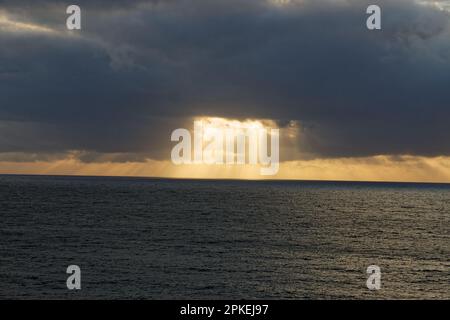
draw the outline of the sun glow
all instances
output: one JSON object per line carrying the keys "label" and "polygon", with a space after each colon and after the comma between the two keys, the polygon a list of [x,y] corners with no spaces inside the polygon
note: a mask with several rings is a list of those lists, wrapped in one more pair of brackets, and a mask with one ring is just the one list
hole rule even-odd
{"label": "sun glow", "polygon": [[237,165],[242,166],[248,164],[261,166],[260,175],[275,175],[279,169],[279,129],[271,127],[269,129],[261,120],[248,120],[244,121],[232,120],[221,118],[199,118],[194,121],[193,135],[189,130],[182,128],[177,129],[172,132],[171,141],[176,143],[173,147],[171,154],[171,159],[174,165],[198,165],[202,164],[223,166],[224,165]]}
{"label": "sun glow", "polygon": [[250,119],[242,120],[230,119],[218,117],[197,117],[193,119],[196,121],[202,121],[206,127],[213,128],[223,128],[240,129],[253,128],[276,127],[276,123],[271,120],[258,120]]}

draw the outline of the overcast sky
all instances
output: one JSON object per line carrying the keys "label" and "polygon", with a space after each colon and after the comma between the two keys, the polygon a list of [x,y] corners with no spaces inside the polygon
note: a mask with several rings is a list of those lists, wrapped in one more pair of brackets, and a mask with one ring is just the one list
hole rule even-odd
{"label": "overcast sky", "polygon": [[[186,125],[192,117],[205,115],[241,119],[273,119],[282,127],[292,120],[298,121],[302,132],[295,148],[301,152],[284,154],[286,161],[298,158],[330,159],[346,157],[397,156],[405,155],[430,157],[450,155],[450,25],[446,2],[403,0],[378,1],[348,0],[292,0],[284,6],[269,0],[187,0],[119,1],[75,0],[82,10],[82,31],[66,31],[66,1],[0,1],[0,159],[23,161],[38,158],[62,157],[69,151],[78,150],[82,161],[101,161],[103,154],[116,154],[115,161],[142,161],[146,159],[164,159],[170,157],[170,132]],[[382,9],[382,31],[369,31],[366,27],[366,9],[369,4],[378,4]]]}

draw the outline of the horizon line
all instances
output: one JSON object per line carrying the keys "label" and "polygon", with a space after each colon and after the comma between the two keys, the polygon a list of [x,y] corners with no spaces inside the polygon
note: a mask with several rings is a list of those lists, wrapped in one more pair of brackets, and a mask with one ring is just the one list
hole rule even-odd
{"label": "horizon line", "polygon": [[418,181],[395,181],[373,180],[337,180],[315,179],[267,179],[223,178],[194,178],[176,177],[144,176],[118,175],[114,176],[106,175],[88,175],[66,174],[38,174],[32,173],[28,174],[22,173],[0,173],[0,176],[20,176],[43,177],[64,177],[71,178],[69,177],[88,178],[111,178],[153,180],[161,180],[196,181],[236,181],[259,182],[318,182],[341,183],[367,183],[380,184],[384,183],[389,184],[416,184],[439,185],[450,185],[450,182],[440,182]]}

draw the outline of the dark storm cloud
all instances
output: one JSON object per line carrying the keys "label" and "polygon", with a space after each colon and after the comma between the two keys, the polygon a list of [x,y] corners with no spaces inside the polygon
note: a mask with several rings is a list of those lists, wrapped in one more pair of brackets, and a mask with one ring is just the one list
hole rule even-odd
{"label": "dark storm cloud", "polygon": [[365,26],[367,1],[292,1],[288,6],[276,6],[265,0],[175,0],[168,1],[103,1],[77,1],[83,11],[83,30],[74,36],[65,30],[64,1],[0,1],[0,10],[12,19],[51,28],[56,33],[0,31],[0,152],[65,152],[71,150],[84,150],[86,162],[103,153],[126,153],[134,160],[141,157],[168,158],[171,130],[185,125],[190,116],[204,115],[244,118],[272,118],[284,123],[297,119],[302,125],[300,151],[321,157],[366,156],[379,154],[450,155],[448,120],[450,113],[450,37],[447,12],[410,1],[376,1],[383,9],[383,30],[371,32]]}

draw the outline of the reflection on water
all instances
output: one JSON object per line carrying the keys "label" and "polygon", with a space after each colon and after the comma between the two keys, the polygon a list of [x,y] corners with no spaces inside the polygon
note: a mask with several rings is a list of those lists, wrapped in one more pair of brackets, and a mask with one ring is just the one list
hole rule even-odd
{"label": "reflection on water", "polygon": [[[173,298],[284,298],[288,299],[343,298],[450,298],[450,228],[450,186],[439,185],[296,182],[190,181],[111,178],[0,176],[1,223],[0,228],[0,298],[131,298],[150,299]],[[82,291],[75,292],[66,290],[66,267],[72,264],[80,265],[82,272]],[[372,264],[380,265],[382,272],[382,290],[370,292],[366,287],[366,267]]]}

